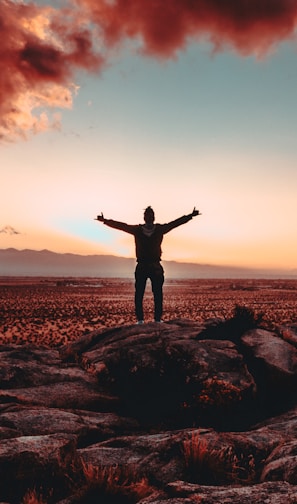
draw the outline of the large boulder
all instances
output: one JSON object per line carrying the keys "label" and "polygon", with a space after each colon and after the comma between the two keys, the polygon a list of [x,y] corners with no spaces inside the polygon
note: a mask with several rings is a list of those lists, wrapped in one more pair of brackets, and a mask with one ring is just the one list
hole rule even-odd
{"label": "large boulder", "polygon": [[277,334],[267,330],[259,328],[247,332],[242,338],[243,351],[249,370],[252,374],[257,384],[259,404],[259,410],[263,410],[263,415],[275,414],[295,404],[297,397],[296,393],[297,379],[297,348]]}
{"label": "large boulder", "polygon": [[[198,324],[189,325],[181,324],[148,324],[144,326],[129,326],[120,331],[115,329],[94,334],[93,339],[89,337],[87,346],[83,339],[62,350],[63,357],[78,360],[96,376],[100,384],[105,383],[109,392],[120,397],[124,414],[135,416],[148,423],[166,421],[176,425],[186,419],[190,422],[201,422],[202,417],[208,414],[218,421],[233,417],[234,410],[247,407],[256,389],[255,382],[235,344],[227,340],[200,340],[196,337],[202,329]],[[218,407],[223,415],[217,415]]]}

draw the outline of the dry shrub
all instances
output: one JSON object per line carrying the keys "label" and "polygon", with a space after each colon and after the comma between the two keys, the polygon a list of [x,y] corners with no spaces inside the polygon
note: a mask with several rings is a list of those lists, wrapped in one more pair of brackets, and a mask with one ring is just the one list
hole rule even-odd
{"label": "dry shrub", "polygon": [[224,380],[219,379],[215,376],[208,379],[203,382],[201,391],[198,398],[199,403],[204,406],[211,406],[222,407],[227,406],[235,402],[239,402],[241,399],[241,392],[240,388]]}
{"label": "dry shrub", "polygon": [[186,466],[187,474],[190,480],[202,484],[214,485],[225,484],[251,484],[255,483],[256,477],[255,460],[253,454],[236,453],[234,447],[230,446],[218,448],[211,448],[206,440],[201,435],[200,431],[194,431],[189,438],[183,441],[183,452]]}
{"label": "dry shrub", "polygon": [[47,504],[47,503],[40,494],[39,495],[35,489],[29,489],[24,496],[22,500],[22,504]]}
{"label": "dry shrub", "polygon": [[260,327],[263,321],[263,314],[261,313],[256,314],[253,309],[246,306],[243,306],[236,304],[234,308],[232,317],[214,324],[209,325],[206,329],[199,333],[199,339],[220,339],[233,341],[237,344],[240,343],[240,339],[243,334],[249,330]]}
{"label": "dry shrub", "polygon": [[132,467],[112,466],[95,466],[89,463],[82,462],[83,466],[83,471],[86,482],[86,494],[92,496],[96,497],[104,495],[107,498],[116,498],[117,502],[130,503],[134,503],[150,495],[154,490],[149,484],[147,477],[139,478],[136,469]]}

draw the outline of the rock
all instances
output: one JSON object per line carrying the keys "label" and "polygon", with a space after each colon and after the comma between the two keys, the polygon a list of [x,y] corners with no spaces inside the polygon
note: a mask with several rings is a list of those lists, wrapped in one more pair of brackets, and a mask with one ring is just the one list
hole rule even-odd
{"label": "rock", "polygon": [[295,407],[283,414],[275,417],[268,418],[264,422],[257,424],[254,428],[261,431],[266,430],[273,433],[277,437],[284,435],[286,439],[287,438],[293,438],[297,437],[297,407]]}
{"label": "rock", "polygon": [[261,476],[261,481],[286,481],[294,485],[297,485],[297,441],[291,440],[286,443],[279,445],[273,450],[268,458],[267,458],[265,466]]}
{"label": "rock", "polygon": [[292,325],[284,326],[278,326],[277,329],[281,336],[283,340],[291,344],[295,347],[297,347],[297,324],[290,324]]}
{"label": "rock", "polygon": [[77,365],[70,364],[63,364],[58,351],[52,349],[40,348],[31,345],[23,346],[12,345],[11,347],[0,347],[0,373],[1,381],[0,402],[27,404],[43,406],[86,409],[108,411],[117,402],[117,398],[101,391],[97,379],[89,373],[87,373]]}
{"label": "rock", "polygon": [[[224,336],[224,321],[209,321],[202,324],[180,319],[169,323],[127,326],[95,331],[68,345],[60,351],[28,345],[7,345],[0,347],[0,501],[12,504],[40,502],[48,504],[137,503],[145,504],[170,503],[245,504],[297,502],[297,400],[294,387],[297,369],[296,348],[275,333],[259,327],[237,336],[232,325],[232,341]],[[214,339],[213,334],[220,334],[220,339]],[[212,336],[207,340],[208,327]]]}
{"label": "rock", "polygon": [[281,338],[281,337],[270,331],[258,328],[247,332],[242,338],[243,352],[248,365],[249,370],[253,376],[257,384],[259,410],[263,416],[275,415],[289,407],[292,407],[296,401],[297,369],[297,348]]}
{"label": "rock", "polygon": [[297,349],[290,344],[271,332],[263,329],[255,329],[247,332],[242,338],[242,344],[251,352],[253,359],[263,364],[262,365],[265,373],[271,383],[288,382],[293,382],[293,379],[296,378],[297,372]]}
{"label": "rock", "polygon": [[5,390],[0,390],[0,402],[5,403],[18,403],[24,405],[30,405],[60,408],[73,408],[94,410],[101,411],[115,410],[119,399],[109,394],[103,394],[98,387],[97,381],[90,379],[86,375],[86,379],[56,383],[52,383],[35,387],[21,388]]}
{"label": "rock", "polygon": [[98,468],[103,467],[120,467],[123,471],[129,470],[138,474],[134,477],[139,480],[145,476],[150,480],[157,482],[167,482],[182,476],[184,464],[181,449],[181,434],[169,432],[157,434],[132,436],[116,438],[79,450],[79,454],[84,462]]}
{"label": "rock", "polygon": [[0,348],[0,370],[1,388],[6,389],[24,387],[37,386],[62,381],[66,381],[68,375],[68,380],[73,380],[73,375],[78,374],[79,377],[82,377],[82,371],[77,367],[61,367],[61,360],[58,351],[52,349],[30,345],[9,345],[11,346],[2,345]]}
{"label": "rock", "polygon": [[10,502],[14,502],[19,503],[21,498],[28,488],[42,487],[44,492],[52,492],[56,487],[59,488],[59,494],[65,493],[69,487],[69,476],[74,473],[73,467],[79,463],[75,449],[75,443],[73,437],[65,434],[56,434],[47,436],[21,436],[13,439],[3,440],[0,445],[0,469],[1,473],[0,494],[2,499],[6,499]]}
{"label": "rock", "polygon": [[0,415],[0,427],[6,430],[7,437],[46,435],[58,433],[65,433],[75,435],[76,442],[79,446],[88,443],[101,441],[119,434],[123,434],[137,430],[138,426],[137,422],[130,419],[120,417],[113,413],[100,413],[84,410],[65,410],[53,408],[37,407],[32,408],[16,405],[12,405]]}
{"label": "rock", "polygon": [[297,498],[297,491],[295,487],[284,482],[266,483],[252,486],[240,487],[208,487],[201,485],[194,485],[180,481],[171,483],[167,488],[168,492],[171,497],[162,497],[162,493],[159,498],[154,495],[145,499],[141,500],[139,504],[225,504],[283,504],[286,502],[295,502]]}

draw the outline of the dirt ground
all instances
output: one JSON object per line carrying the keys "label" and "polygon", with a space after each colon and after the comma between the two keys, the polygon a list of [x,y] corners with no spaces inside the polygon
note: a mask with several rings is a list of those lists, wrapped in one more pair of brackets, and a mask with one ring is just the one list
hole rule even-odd
{"label": "dirt ground", "polygon": [[[31,342],[44,345],[59,346],[77,338],[90,331],[103,327],[134,323],[134,280],[89,278],[73,279],[39,278],[10,278],[0,278],[0,343],[18,343]],[[215,317],[227,318],[231,316],[236,305],[252,308],[256,314],[262,313],[268,325],[297,323],[297,280],[214,280],[198,279],[196,280],[166,280],[164,287],[164,321],[183,317],[201,321]],[[146,322],[153,321],[153,303],[150,282],[148,282],[144,300]]]}

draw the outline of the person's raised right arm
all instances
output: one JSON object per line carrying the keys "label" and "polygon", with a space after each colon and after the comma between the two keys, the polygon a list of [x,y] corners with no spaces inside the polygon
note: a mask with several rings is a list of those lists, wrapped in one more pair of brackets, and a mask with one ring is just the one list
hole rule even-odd
{"label": "person's raised right arm", "polygon": [[137,226],[130,225],[122,222],[117,221],[110,219],[105,219],[105,218],[102,212],[100,216],[99,214],[95,220],[97,220],[110,227],[116,229],[132,234],[134,234]]}

